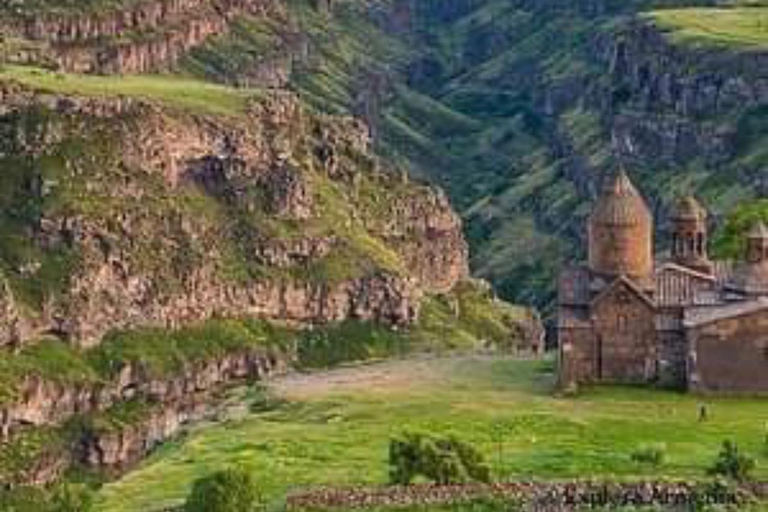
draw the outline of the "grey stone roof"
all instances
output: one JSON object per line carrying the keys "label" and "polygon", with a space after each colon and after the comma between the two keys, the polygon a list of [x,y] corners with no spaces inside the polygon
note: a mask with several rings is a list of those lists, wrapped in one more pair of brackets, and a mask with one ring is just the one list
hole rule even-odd
{"label": "grey stone roof", "polygon": [[764,310],[768,311],[768,298],[759,298],[751,301],[744,301],[706,307],[691,308],[685,311],[684,325],[687,327],[694,327],[712,322],[736,317]]}

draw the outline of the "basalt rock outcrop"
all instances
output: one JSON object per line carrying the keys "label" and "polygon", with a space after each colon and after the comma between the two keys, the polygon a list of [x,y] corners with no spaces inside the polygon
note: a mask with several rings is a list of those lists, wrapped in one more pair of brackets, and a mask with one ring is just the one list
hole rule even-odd
{"label": "basalt rock outcrop", "polygon": [[[603,111],[615,111],[612,133],[619,153],[629,159],[636,158],[659,165],[680,165],[694,158],[702,158],[705,165],[712,167],[727,164],[737,153],[739,115],[768,103],[768,53],[759,51],[734,52],[709,48],[690,48],[672,43],[656,28],[645,22],[634,22],[619,31],[595,38],[595,51],[612,78],[611,104],[601,106]],[[718,117],[726,122],[712,123],[705,120]]]}
{"label": "basalt rock outcrop", "polygon": [[23,47],[16,52],[10,51],[8,57],[11,61],[49,63],[64,71],[107,74],[118,73],[142,73],[169,68],[187,51],[200,44],[209,37],[225,33],[234,19],[241,15],[264,16],[268,13],[275,15],[280,9],[279,3],[273,0],[144,0],[126,6],[98,12],[75,12],[71,11],[37,12],[28,9],[5,7],[0,29],[6,36],[28,41],[34,45]]}
{"label": "basalt rock outcrop", "polygon": [[[62,383],[31,375],[20,386],[18,399],[3,404],[0,414],[3,442],[8,446],[24,443],[24,437],[37,432],[51,432],[58,436],[43,444],[34,457],[16,471],[8,472],[6,467],[0,474],[0,481],[8,485],[25,484],[41,485],[56,481],[71,464],[112,472],[123,471],[146,456],[153,448],[177,434],[185,425],[216,413],[218,400],[216,394],[235,384],[264,379],[286,372],[292,363],[292,357],[289,353],[263,349],[253,349],[234,352],[203,360],[167,375],[153,375],[143,363],[125,364],[110,379],[76,383]],[[130,407],[139,410],[126,418],[118,410]]]}
{"label": "basalt rock outcrop", "polygon": [[[664,226],[675,187],[688,187],[686,192],[721,198],[713,219],[734,206],[731,198],[765,195],[768,186],[764,148],[767,54],[763,46],[745,46],[682,41],[655,24],[653,16],[642,12],[664,6],[712,5],[708,2],[610,2],[599,0],[575,3],[558,0],[501,2],[494,0],[445,3],[397,1],[387,13],[378,7],[372,14],[383,33],[420,49],[403,67],[387,70],[384,91],[367,102],[377,107],[365,109],[384,149],[412,162],[440,183],[465,217],[476,275],[491,280],[504,297],[551,305],[555,267],[576,256],[587,203],[593,200],[605,175],[620,165],[638,173],[643,188],[653,191],[653,210]],[[450,51],[436,43],[444,35],[453,41]],[[457,116],[449,127],[444,126],[447,111]],[[383,73],[375,63],[368,72],[373,77]],[[367,96],[377,88],[361,86]],[[509,243],[514,232],[517,245]],[[497,256],[505,250],[505,262]]]}
{"label": "basalt rock outcrop", "polygon": [[[241,118],[222,118],[181,112],[137,100],[78,99],[32,94],[17,86],[5,86],[2,125],[5,163],[12,166],[22,154],[32,162],[19,168],[15,184],[36,206],[17,228],[31,239],[28,256],[8,266],[14,281],[45,278],[51,265],[67,273],[44,285],[26,316],[11,305],[12,287],[3,297],[4,342],[51,333],[90,347],[109,331],[147,326],[176,327],[215,316],[254,316],[306,324],[327,323],[353,318],[403,326],[415,321],[422,294],[447,291],[469,274],[460,223],[443,194],[388,170],[368,151],[369,140],[364,125],[306,113],[294,97],[285,93],[252,100]],[[26,325],[28,329],[11,329],[11,324]]]}

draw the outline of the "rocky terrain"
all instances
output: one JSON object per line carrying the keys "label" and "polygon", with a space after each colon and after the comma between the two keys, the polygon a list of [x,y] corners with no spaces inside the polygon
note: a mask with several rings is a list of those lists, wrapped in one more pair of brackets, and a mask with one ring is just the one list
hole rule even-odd
{"label": "rocky terrain", "polygon": [[[307,101],[324,111],[356,113],[371,126],[377,151],[417,174],[442,185],[465,221],[473,272],[492,281],[505,297],[546,307],[550,302],[555,270],[565,259],[578,258],[586,211],[604,175],[622,164],[640,184],[660,220],[660,250],[665,250],[665,217],[670,203],[677,194],[695,193],[711,208],[715,222],[739,203],[766,194],[765,112],[766,96],[766,47],[680,42],[646,12],[655,8],[710,4],[680,1],[658,2],[505,2],[487,0],[450,3],[396,1],[366,5],[336,2],[331,17],[292,5],[287,15],[294,24],[280,25],[266,20],[240,26],[236,34],[212,39],[181,61],[182,68],[206,78],[232,83],[287,82]],[[252,55],[269,55],[269,67]],[[245,35],[264,34],[260,42]]]}
{"label": "rocky terrain", "polygon": [[[491,290],[468,280],[470,272],[491,281],[504,297],[548,308],[557,267],[566,259],[577,258],[587,207],[607,171],[627,166],[662,221],[674,196],[694,192],[713,210],[715,223],[738,203],[768,194],[766,107],[768,99],[767,52],[762,48],[690,45],[674,39],[640,11],[659,7],[711,2],[513,1],[494,0],[353,2],[245,0],[114,0],[86,2],[10,2],[0,7],[0,62],[48,67],[61,74],[32,71],[19,80],[12,66],[0,70],[0,344],[6,356],[0,365],[0,425],[6,441],[0,457],[0,475],[5,483],[54,481],[72,464],[122,471],[189,420],[205,417],[223,387],[286,369],[296,355],[295,345],[270,346],[275,333],[205,332],[193,344],[165,338],[192,326],[228,319],[263,319],[296,332],[357,320],[405,334],[416,344],[438,341],[447,346],[490,345],[528,348],[541,340],[538,316],[499,302]],[[140,85],[116,93],[122,75],[176,73],[239,88],[165,91],[166,97],[149,98]],[[62,85],[73,72],[104,75],[100,94]],[[114,341],[114,336],[157,328],[140,349]],[[164,372],[151,371],[156,351],[175,362]],[[49,364],[60,356],[72,363],[66,372]],[[120,363],[103,369],[104,357]],[[199,93],[202,101],[183,103]]]}
{"label": "rocky terrain", "polygon": [[[34,96],[10,84],[2,93],[7,112],[2,119],[5,162],[27,161],[9,185],[17,187],[7,203],[9,213],[15,199],[35,203],[36,210],[10,227],[30,237],[29,252],[5,263],[4,304],[5,342],[18,344],[50,332],[89,347],[110,330],[152,325],[174,327],[215,316],[253,316],[305,323],[324,323],[353,318],[406,326],[416,318],[422,294],[447,291],[467,276],[466,249],[459,222],[443,194],[383,169],[369,152],[366,128],[353,120],[341,121],[308,114],[291,94],[276,94],[252,101],[241,119],[218,119],[173,112],[137,101],[75,99]],[[38,278],[46,289],[25,295],[25,281]],[[49,265],[66,274],[45,283]]]}
{"label": "rocky terrain", "polygon": [[[406,344],[490,343],[513,349],[538,344],[542,333],[536,315],[500,302],[486,286],[470,281],[461,223],[442,191],[414,181],[373,154],[368,128],[356,119],[312,112],[292,92],[252,92],[223,114],[144,97],[66,94],[6,78],[0,86],[0,160],[2,187],[0,198],[0,341],[5,354],[0,364],[0,480],[8,485],[52,483],[73,466],[116,472],[124,471],[187,424],[215,413],[220,394],[231,386],[282,372],[312,356],[313,335],[336,339],[332,326],[348,322],[374,325]],[[359,331],[349,352],[327,360],[366,358],[367,331]]]}
{"label": "rocky terrain", "polygon": [[234,17],[244,15],[262,16],[268,13],[278,15],[279,3],[271,0],[150,0],[130,3],[85,14],[76,9],[50,12],[27,10],[22,6],[4,8],[4,16],[0,28],[5,37],[25,41],[9,49],[7,58],[12,62],[33,63],[49,63],[66,72],[106,73],[144,73],[168,68],[187,51],[205,41],[208,37],[225,33]]}

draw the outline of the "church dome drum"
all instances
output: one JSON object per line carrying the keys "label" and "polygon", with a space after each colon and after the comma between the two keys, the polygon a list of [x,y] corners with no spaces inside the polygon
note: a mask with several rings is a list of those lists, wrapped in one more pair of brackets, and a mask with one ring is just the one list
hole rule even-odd
{"label": "church dome drum", "polygon": [[650,278],[653,270],[653,221],[652,216],[645,202],[626,174],[622,171],[609,181],[597,201],[588,223],[589,253],[589,265],[593,272],[610,276],[625,275],[643,281]]}

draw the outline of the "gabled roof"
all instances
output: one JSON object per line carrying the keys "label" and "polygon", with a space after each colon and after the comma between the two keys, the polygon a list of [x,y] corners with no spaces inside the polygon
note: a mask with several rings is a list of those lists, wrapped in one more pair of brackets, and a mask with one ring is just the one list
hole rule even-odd
{"label": "gabled roof", "polygon": [[592,302],[593,307],[614,290],[621,286],[624,286],[637,296],[651,308],[655,310],[655,304],[652,298],[641,289],[638,285],[625,275],[621,275],[612,281],[608,286],[595,296]]}
{"label": "gabled roof", "polygon": [[662,262],[657,268],[655,273],[658,275],[663,272],[668,271],[685,274],[691,277],[712,282],[716,281],[716,277],[676,263],[671,261]]}
{"label": "gabled roof", "polygon": [[763,298],[750,301],[737,302],[711,307],[692,308],[686,311],[684,321],[684,327],[693,327],[703,325],[717,321],[746,315],[764,310],[768,310],[768,300]]}

